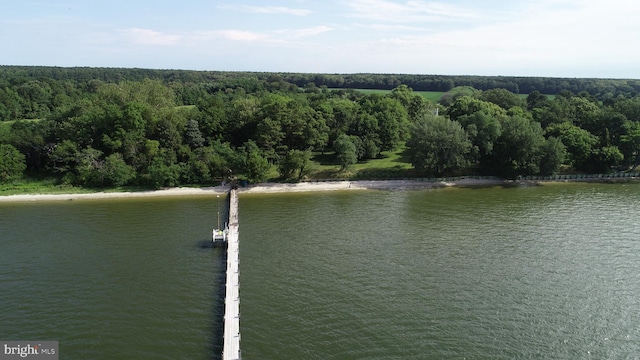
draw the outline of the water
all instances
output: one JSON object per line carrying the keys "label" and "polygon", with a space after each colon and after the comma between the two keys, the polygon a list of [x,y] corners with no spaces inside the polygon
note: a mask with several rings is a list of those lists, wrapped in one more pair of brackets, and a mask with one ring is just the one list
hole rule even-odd
{"label": "water", "polygon": [[33,204],[0,204],[0,252],[0,340],[59,340],[61,359],[210,359],[221,351],[222,285],[225,267],[223,250],[209,247],[210,232],[215,222],[216,200],[210,199],[89,201]]}
{"label": "water", "polygon": [[[457,189],[402,192],[362,191],[260,195],[240,194],[242,351],[244,359],[269,359],[594,358],[633,358],[640,353],[640,242],[640,185],[569,184],[527,188]],[[0,340],[59,340],[62,359],[205,359],[218,358],[222,299],[220,289],[224,267],[222,250],[206,246],[216,211],[215,198],[184,198],[178,199],[77,201],[57,203],[0,204]]]}

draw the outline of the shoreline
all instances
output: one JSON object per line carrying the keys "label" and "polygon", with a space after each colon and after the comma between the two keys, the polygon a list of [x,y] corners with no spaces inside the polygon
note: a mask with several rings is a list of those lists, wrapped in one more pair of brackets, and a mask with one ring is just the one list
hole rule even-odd
{"label": "shoreline", "polygon": [[[519,180],[462,178],[452,181],[441,181],[431,182],[416,180],[366,180],[310,181],[295,183],[263,183],[239,188],[239,193],[259,194],[330,191],[347,190],[381,190],[396,191],[439,189],[451,187],[463,187],[522,186],[537,186],[545,184],[579,182],[620,183],[632,180],[631,178],[623,179],[584,179],[550,180]],[[217,186],[200,188],[180,187],[156,190],[129,192],[109,192],[66,194],[24,194],[0,196],[0,203],[7,202],[29,202],[83,200],[137,198],[192,196],[209,196],[226,194],[230,186]]]}
{"label": "shoreline", "polygon": [[[349,190],[411,190],[434,189],[449,187],[472,187],[495,186],[507,184],[507,180],[473,179],[461,179],[454,181],[429,182],[414,180],[392,180],[314,181],[295,183],[263,183],[239,188],[239,193],[263,194],[276,193],[307,192]],[[226,194],[230,186],[217,186],[200,188],[180,187],[156,190],[129,192],[109,192],[66,194],[21,194],[0,196],[0,202],[15,202],[58,201],[104,199],[139,198],[183,196],[208,196]]]}

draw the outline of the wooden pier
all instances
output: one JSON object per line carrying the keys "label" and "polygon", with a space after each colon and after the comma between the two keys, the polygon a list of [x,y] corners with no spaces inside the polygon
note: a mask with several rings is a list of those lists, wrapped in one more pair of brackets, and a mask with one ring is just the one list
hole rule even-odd
{"label": "wooden pier", "polygon": [[240,341],[240,310],[239,306],[240,302],[239,291],[239,248],[238,225],[238,201],[237,190],[231,189],[229,193],[228,232],[226,237],[227,245],[226,287],[225,301],[223,343],[223,347],[222,360],[241,360]]}

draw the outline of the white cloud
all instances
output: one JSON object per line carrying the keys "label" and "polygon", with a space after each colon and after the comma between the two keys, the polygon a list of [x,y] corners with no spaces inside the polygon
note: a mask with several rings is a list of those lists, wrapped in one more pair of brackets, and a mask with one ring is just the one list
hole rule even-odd
{"label": "white cloud", "polygon": [[375,22],[392,23],[410,23],[430,21],[440,21],[467,20],[477,18],[477,14],[465,8],[438,2],[412,1],[408,1],[401,3],[385,0],[350,0],[345,6],[353,11],[348,16]]}
{"label": "white cloud", "polygon": [[135,28],[131,28],[123,31],[130,39],[133,43],[145,45],[173,45],[177,43],[181,40],[182,36],[173,34],[168,34],[148,29]]}
{"label": "white cloud", "polygon": [[333,28],[328,26],[318,26],[314,27],[303,29],[294,30],[293,32],[295,38],[299,38],[311,36],[315,36],[323,33],[328,32],[333,30]]}
{"label": "white cloud", "polygon": [[224,39],[234,41],[247,42],[264,41],[269,39],[269,36],[265,34],[250,31],[236,30],[224,30],[212,31],[211,34],[215,35]]}
{"label": "white cloud", "polygon": [[277,6],[261,6],[239,5],[219,5],[218,8],[238,11],[250,13],[267,14],[283,14],[297,16],[306,16],[312,13],[307,9],[300,9],[287,7]]}
{"label": "white cloud", "polygon": [[[443,29],[426,33],[414,31],[389,31],[382,37],[369,37],[368,41],[352,42],[350,52],[358,52],[360,58],[371,58],[385,71],[390,72],[502,74],[520,75],[533,73],[572,76],[594,76],[593,73],[612,74],[620,67],[640,69],[634,62],[640,55],[640,48],[634,46],[634,39],[640,37],[640,29],[634,15],[640,13],[640,3],[629,4],[623,0],[595,1],[548,0],[534,2],[513,12],[508,22],[503,19],[450,30]],[[357,0],[359,4],[379,2],[388,3],[383,0]],[[403,4],[396,14],[407,9]]]}

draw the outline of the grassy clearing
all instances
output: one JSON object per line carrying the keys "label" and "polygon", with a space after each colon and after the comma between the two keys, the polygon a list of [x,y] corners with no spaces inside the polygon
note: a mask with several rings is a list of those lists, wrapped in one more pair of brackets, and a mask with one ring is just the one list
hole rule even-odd
{"label": "grassy clearing", "polygon": [[[414,93],[421,95],[427,99],[437,103],[445,92],[431,91],[414,91]],[[352,89],[367,95],[372,94],[376,94],[385,95],[391,92],[391,90],[367,89]],[[556,95],[548,94],[543,94],[550,100],[555,99]],[[520,98],[526,99],[529,94],[517,94]],[[340,90],[336,89],[332,88],[332,90]]]}
{"label": "grassy clearing", "polygon": [[354,164],[344,171],[340,171],[340,165],[335,163],[335,153],[330,153],[316,154],[312,159],[314,163],[313,170],[310,176],[311,179],[387,179],[411,177],[414,171],[409,159],[406,147],[403,145],[396,150],[382,153],[380,158]]}
{"label": "grassy clearing", "polygon": [[[58,180],[53,178],[37,179],[27,177],[19,178],[4,183],[0,182],[0,196],[32,194],[81,194],[103,192],[109,193],[114,192],[125,192],[148,191],[153,189],[147,187],[133,186],[128,186],[112,188],[93,188],[79,187],[67,184],[60,184]],[[191,187],[197,187],[195,184]]]}
{"label": "grassy clearing", "polygon": [[89,189],[80,188],[69,185],[59,185],[55,179],[47,179],[41,180],[26,178],[22,178],[4,183],[0,183],[0,196],[23,194],[66,194],[87,193],[96,192]]}
{"label": "grassy clearing", "polygon": [[[556,97],[556,95],[548,94],[542,94],[550,100],[554,100]],[[530,94],[516,94],[521,98],[526,99],[529,95]]]}
{"label": "grassy clearing", "polygon": [[[414,91],[414,93],[418,94],[434,102],[439,102],[440,98],[444,92],[430,91]],[[392,90],[369,89],[352,89],[362,93],[366,95],[375,94],[384,95],[389,94]],[[331,88],[331,90],[341,90],[336,88]]]}

